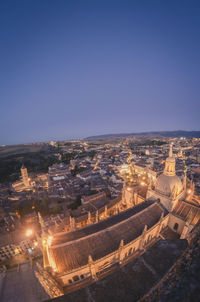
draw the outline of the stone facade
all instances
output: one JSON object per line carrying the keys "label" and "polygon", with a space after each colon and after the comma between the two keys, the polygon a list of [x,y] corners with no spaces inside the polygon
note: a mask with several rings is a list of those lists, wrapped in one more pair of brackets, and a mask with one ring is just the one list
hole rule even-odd
{"label": "stone facade", "polygon": [[69,287],[74,283],[82,281],[86,279],[97,280],[103,274],[105,270],[107,271],[112,270],[113,265],[122,265],[126,263],[135,257],[137,257],[147,249],[147,248],[158,240],[160,232],[167,227],[169,216],[169,214],[164,217],[161,214],[161,217],[157,224],[155,224],[152,228],[148,229],[146,225],[141,235],[131,242],[125,245],[122,239],[117,250],[110,254],[109,254],[102,258],[94,261],[90,255],[88,258],[88,264],[71,271],[66,272],[61,274],[56,274],[56,280],[65,287]]}
{"label": "stone facade", "polygon": [[186,239],[200,218],[200,206],[198,201],[196,205],[184,200],[186,193],[186,177],[182,183],[175,173],[175,159],[172,152],[172,146],[170,146],[169,156],[166,160],[164,172],[155,180],[155,175],[150,175],[151,181],[147,190],[147,186],[140,188],[135,184],[129,187],[125,182],[123,187],[122,196],[115,200],[110,202],[102,208],[81,217],[70,217],[69,221],[70,229],[65,229],[65,232],[56,233],[52,242],[52,237],[49,245],[47,244],[45,248],[45,253],[52,276],[56,280],[58,287],[61,286],[65,292],[71,291],[74,286],[94,282],[135,258],[139,256],[159,239],[163,237],[161,233],[168,230],[177,236]]}

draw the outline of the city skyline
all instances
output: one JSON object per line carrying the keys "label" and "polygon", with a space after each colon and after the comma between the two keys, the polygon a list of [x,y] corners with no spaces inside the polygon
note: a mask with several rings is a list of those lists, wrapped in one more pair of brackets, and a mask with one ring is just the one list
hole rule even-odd
{"label": "city skyline", "polygon": [[1,40],[0,76],[2,87],[0,91],[1,106],[0,115],[0,125],[1,129],[0,144],[16,144],[43,141],[85,138],[89,136],[116,133],[144,132],[149,131],[199,130],[200,91],[198,82],[200,66],[200,43],[198,38],[200,33],[200,4],[196,1],[168,1],[164,4],[157,1],[133,1],[103,1],[99,2],[89,1],[81,2],[50,1],[18,2],[11,1],[0,4],[1,26],[0,30]]}
{"label": "city skyline", "polygon": [[[130,139],[138,136],[140,139],[144,134],[144,136],[148,141],[148,134],[149,136],[150,134],[149,139],[153,139],[153,140],[157,138],[156,134],[160,134],[159,139],[163,138],[165,140],[171,138],[171,139],[176,137],[177,138],[186,139],[186,138],[183,134],[184,134],[188,133],[187,138],[198,138],[200,135],[200,131],[196,130],[182,130],[178,129],[180,130],[164,131],[166,130],[160,131],[147,131],[137,132],[115,133],[101,133],[97,135],[97,134],[85,137],[76,137],[72,138],[68,137],[68,138],[64,137],[60,139],[58,139],[55,137],[49,137],[48,139],[44,140],[37,140],[20,142],[13,144],[6,144],[8,145],[3,144],[1,145],[2,147],[16,145],[24,145],[42,143],[51,143],[69,141],[74,142],[78,141],[91,140],[91,141],[97,139],[97,140],[102,139],[109,139],[107,140],[114,138],[121,139],[130,138]],[[171,136],[168,134],[172,133],[172,135]],[[152,137],[150,136],[153,135]]]}
{"label": "city skyline", "polygon": [[55,301],[60,302],[119,301],[144,302],[173,301],[198,302],[200,278],[200,124],[199,120],[200,106],[200,2],[196,0],[133,0],[8,0],[0,2],[0,213],[0,302],[26,302]]}

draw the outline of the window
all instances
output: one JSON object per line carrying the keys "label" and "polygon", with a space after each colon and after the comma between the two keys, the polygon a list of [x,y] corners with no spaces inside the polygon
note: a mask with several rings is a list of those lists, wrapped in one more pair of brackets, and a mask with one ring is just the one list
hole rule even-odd
{"label": "window", "polygon": [[175,223],[174,226],[174,230],[177,230],[178,228],[178,223]]}
{"label": "window", "polygon": [[73,277],[73,280],[76,281],[74,282],[79,281],[79,277],[77,275]]}

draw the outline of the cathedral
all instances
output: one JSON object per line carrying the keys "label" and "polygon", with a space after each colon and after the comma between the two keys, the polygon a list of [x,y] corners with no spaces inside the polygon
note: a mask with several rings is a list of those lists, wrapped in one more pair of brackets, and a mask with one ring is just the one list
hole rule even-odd
{"label": "cathedral", "polygon": [[187,181],[186,170],[185,171],[183,181],[176,175],[175,167],[176,163],[174,155],[173,157],[172,145],[170,145],[169,157],[165,160],[165,167],[163,173],[159,176],[157,178],[154,184],[151,183],[148,189],[146,199],[149,200],[157,200],[167,209],[169,213],[169,217],[168,226],[174,231],[180,234],[181,238],[185,238],[187,234],[194,227],[199,219],[200,210],[199,208],[200,204],[198,198],[194,196],[194,185],[191,181]]}
{"label": "cathedral", "polygon": [[176,163],[172,149],[172,145],[170,145],[169,155],[165,162],[165,167],[163,173],[150,182],[147,186],[124,184],[121,198],[114,201],[110,201],[106,206],[95,213],[89,213],[87,217],[84,217],[85,225],[80,225],[80,220],[70,217],[70,229],[66,228],[64,230],[50,234],[43,232],[42,238],[43,246],[43,265],[36,274],[38,278],[50,296],[54,297],[75,290],[75,285],[78,284],[83,287],[100,279],[118,269],[130,261],[141,255],[150,247],[160,239],[174,238],[187,239],[190,233],[200,218],[200,203],[198,198],[194,194],[194,186],[192,182],[188,180],[185,172],[183,181],[177,176],[175,167]]}
{"label": "cathedral", "polygon": [[159,199],[160,201],[167,210],[171,212],[175,207],[178,201],[186,196],[186,182],[182,183],[181,179],[176,175],[175,166],[176,162],[175,161],[175,157],[173,157],[172,146],[171,144],[170,146],[169,157],[166,159],[165,164],[164,172],[157,178],[155,184],[150,186],[147,193],[147,200],[148,198],[155,199]]}

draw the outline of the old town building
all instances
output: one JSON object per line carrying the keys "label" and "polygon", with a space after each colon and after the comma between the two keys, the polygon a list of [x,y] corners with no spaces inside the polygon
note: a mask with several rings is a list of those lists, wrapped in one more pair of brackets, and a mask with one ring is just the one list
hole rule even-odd
{"label": "old town building", "polygon": [[[136,257],[139,257],[142,253],[156,242],[160,237],[165,239],[175,235],[181,238],[187,238],[192,230],[199,220],[200,216],[200,205],[198,197],[194,196],[194,188],[193,183],[187,180],[186,172],[183,181],[176,175],[175,162],[175,157],[173,156],[172,145],[170,145],[169,155],[165,162],[165,167],[163,173],[154,180],[152,178],[148,185],[132,185],[124,184],[121,196],[113,202],[112,200],[105,206],[91,213],[90,212],[82,218],[70,217],[70,228],[49,235],[43,233],[43,239],[44,271],[48,270],[52,277],[57,282],[64,292],[68,292],[73,289],[73,285],[77,283],[83,286],[99,279],[103,277],[105,273],[110,273],[115,269],[119,268]],[[42,280],[44,274],[40,269],[40,278],[37,272],[37,277]],[[50,285],[45,280],[45,286],[49,292]]]}

